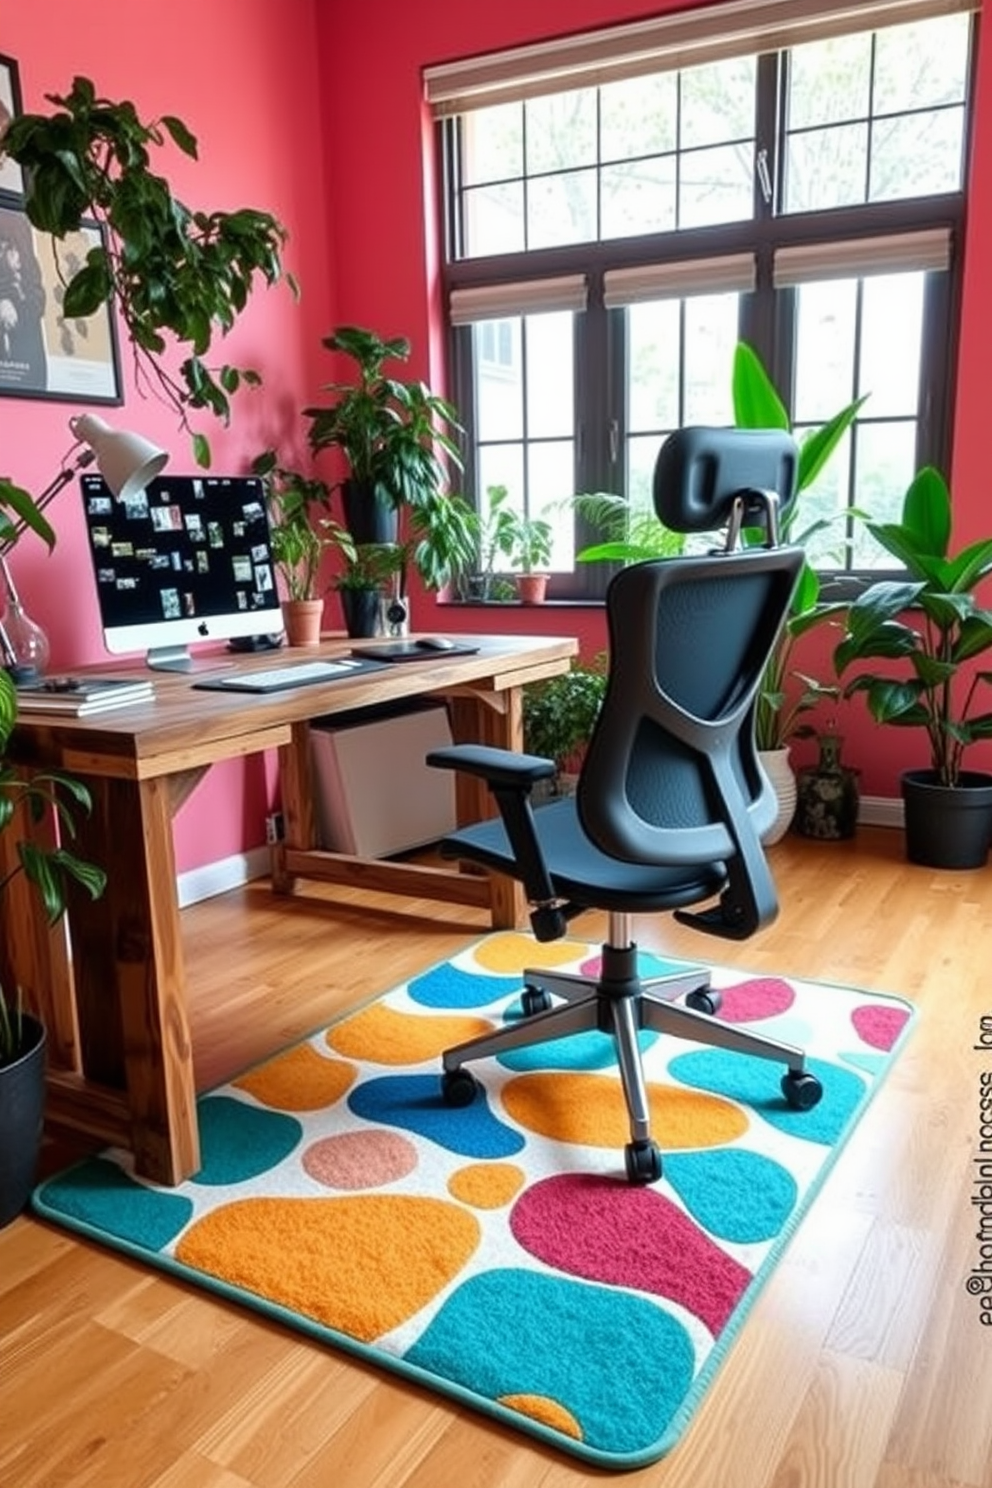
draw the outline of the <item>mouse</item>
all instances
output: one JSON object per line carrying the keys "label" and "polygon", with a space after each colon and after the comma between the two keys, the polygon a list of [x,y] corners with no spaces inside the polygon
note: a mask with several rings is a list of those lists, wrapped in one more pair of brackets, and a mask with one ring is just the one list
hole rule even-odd
{"label": "mouse", "polygon": [[455,642],[447,637],[437,636],[428,636],[417,639],[415,644],[419,649],[442,652],[457,649]]}

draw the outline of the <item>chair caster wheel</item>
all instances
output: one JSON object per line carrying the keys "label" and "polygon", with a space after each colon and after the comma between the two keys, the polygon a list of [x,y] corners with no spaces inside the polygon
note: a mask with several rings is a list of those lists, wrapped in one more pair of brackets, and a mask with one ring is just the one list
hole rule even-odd
{"label": "chair caster wheel", "polygon": [[457,1108],[466,1107],[474,1101],[480,1087],[474,1076],[465,1067],[450,1071],[445,1071],[442,1076],[441,1086],[443,1099],[446,1105]]}
{"label": "chair caster wheel", "polygon": [[543,988],[528,984],[520,997],[523,1016],[530,1017],[549,1011],[552,1006],[552,1000],[549,993]]}
{"label": "chair caster wheel", "polygon": [[657,1181],[662,1176],[662,1161],[660,1152],[655,1143],[651,1140],[640,1142],[629,1142],[625,1148],[625,1162],[627,1177],[630,1183],[643,1185]]}
{"label": "chair caster wheel", "polygon": [[823,1093],[823,1087],[817,1077],[807,1072],[800,1073],[788,1071],[782,1078],[781,1087],[786,1100],[792,1109],[803,1111],[811,1109],[819,1103]]}
{"label": "chair caster wheel", "polygon": [[717,1013],[722,1001],[720,993],[713,989],[703,988],[690,992],[685,999],[685,1004],[688,1008],[711,1016]]}

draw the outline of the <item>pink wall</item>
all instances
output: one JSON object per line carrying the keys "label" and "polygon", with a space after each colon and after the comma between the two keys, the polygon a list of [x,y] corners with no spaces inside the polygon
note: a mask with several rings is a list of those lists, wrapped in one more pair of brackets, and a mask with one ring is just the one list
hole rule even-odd
{"label": "pink wall", "polygon": [[[245,205],[272,212],[291,233],[284,260],[303,288],[299,304],[285,284],[260,289],[215,358],[258,368],[264,378],[264,391],[239,393],[229,429],[204,416],[195,423],[212,440],[213,468],[241,471],[261,448],[297,435],[297,410],[310,400],[324,369],[318,339],[330,329],[333,263],[328,239],[313,0],[172,0],[168,5],[106,0],[83,9],[73,0],[45,0],[44,5],[6,6],[0,26],[0,51],[18,62],[25,110],[48,110],[43,95],[68,91],[74,74],[86,75],[109,99],[131,98],[145,121],[166,112],[180,116],[199,139],[198,163],[168,145],[153,162],[190,207],[229,210]],[[16,574],[26,606],[50,634],[55,667],[105,660],[76,490],[68,489],[51,509],[60,539],[52,556],[26,540],[15,553]],[[179,870],[222,859],[264,841],[264,815],[273,790],[273,762],[256,759],[216,767],[177,817],[175,837]],[[4,473],[36,492],[47,484],[72,441],[66,425],[75,404],[0,399],[0,461]],[[174,472],[194,469],[188,440],[167,408],[136,390],[126,346],[121,348],[126,400],[122,408],[94,408],[113,425],[137,428],[169,449]]]}
{"label": "pink wall", "polygon": [[[373,13],[346,0],[173,0],[168,7],[143,0],[102,0],[83,14],[74,0],[46,0],[43,5],[4,8],[0,50],[18,60],[26,109],[42,108],[44,93],[67,89],[75,72],[86,74],[108,97],[132,96],[143,118],[165,111],[181,115],[200,140],[200,161],[194,165],[171,148],[160,165],[190,205],[231,208],[245,204],[271,211],[291,230],[286,262],[300,280],[304,296],[297,306],[284,286],[258,293],[224,349],[224,358],[254,363],[265,377],[262,393],[240,395],[229,431],[203,421],[214,445],[214,468],[243,469],[256,450],[276,440],[286,453],[300,434],[298,413],[333,372],[319,339],[337,322],[352,321],[412,340],[411,371],[444,388],[437,244],[424,225],[434,221],[429,167],[432,136],[422,98],[421,68],[427,64],[677,8],[671,0],[630,0],[621,7],[602,0],[508,0],[496,7],[380,0]],[[980,269],[992,252],[992,201],[982,193],[992,149],[992,43],[987,37],[979,58],[974,173],[966,250],[966,294],[953,468],[960,535],[970,539],[990,530],[983,438],[989,400],[988,289]],[[57,667],[104,659],[80,518],[69,491],[55,508],[60,542],[52,558],[21,545],[15,569],[28,607],[50,632]],[[273,790],[271,760],[217,767],[176,819],[177,860],[181,869],[205,864],[263,841],[262,820]],[[66,422],[73,405],[0,399],[0,460],[4,473],[35,490],[43,488],[70,442]],[[895,796],[899,769],[921,761],[924,741],[915,732],[877,731],[859,706],[840,719],[848,758],[862,767],[865,793]],[[466,614],[465,627],[498,631],[551,630],[578,635],[590,655],[606,640],[600,609],[552,609]],[[125,407],[105,411],[110,421],[139,428],[171,449],[173,469],[192,468],[187,445],[168,410],[137,394],[125,354]],[[431,599],[421,598],[414,616],[420,624],[457,628],[452,611],[437,616]],[[992,768],[992,748],[971,762]],[[813,638],[810,665],[824,643]]]}

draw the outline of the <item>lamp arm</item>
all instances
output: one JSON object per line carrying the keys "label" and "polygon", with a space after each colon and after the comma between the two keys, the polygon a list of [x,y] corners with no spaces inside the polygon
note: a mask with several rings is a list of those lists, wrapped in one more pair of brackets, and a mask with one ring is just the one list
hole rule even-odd
{"label": "lamp arm", "polygon": [[[71,464],[63,465],[55,477],[35,501],[36,511],[43,511],[74,477],[81,470],[92,464],[97,456],[91,448],[84,447],[79,450]],[[27,529],[28,523],[22,519],[13,528],[7,538],[0,543],[0,557],[6,555],[14,546],[23,532]]]}

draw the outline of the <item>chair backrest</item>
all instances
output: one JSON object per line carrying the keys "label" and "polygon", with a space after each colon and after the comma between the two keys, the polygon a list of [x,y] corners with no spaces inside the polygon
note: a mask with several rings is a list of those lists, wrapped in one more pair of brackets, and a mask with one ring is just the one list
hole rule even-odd
{"label": "chair backrest", "polygon": [[[775,912],[776,900],[759,838],[775,814],[775,794],[758,762],[753,735],[754,707],[764,668],[786,617],[803,561],[801,549],[756,545],[731,551],[650,561],[625,568],[612,580],[607,597],[610,665],[604,701],[579,777],[577,805],[585,831],[603,851],[624,861],[665,864],[726,861],[732,884],[726,915],[746,934]],[[794,498],[796,446],[789,436],[778,431],[686,428],[669,437],[659,454],[655,504],[670,525],[701,531],[702,512],[723,521],[765,510],[769,491],[785,506]]]}

